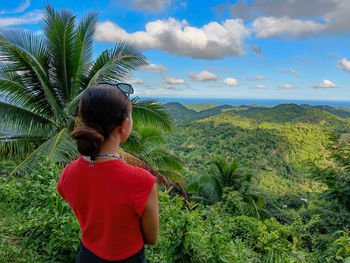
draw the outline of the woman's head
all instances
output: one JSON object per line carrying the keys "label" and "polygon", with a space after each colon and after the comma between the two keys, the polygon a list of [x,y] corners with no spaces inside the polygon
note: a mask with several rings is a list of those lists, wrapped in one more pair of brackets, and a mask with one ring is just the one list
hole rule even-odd
{"label": "woman's head", "polygon": [[113,132],[115,132],[117,127],[123,127],[123,134],[121,134],[121,142],[125,141],[130,133],[132,124],[131,111],[131,104],[126,94],[114,85],[102,83],[89,88],[84,92],[80,101],[79,110],[79,114],[84,126],[77,128],[72,132],[72,136],[76,141],[78,151],[83,155],[90,156],[94,160],[99,151],[100,147],[104,141],[108,139]]}

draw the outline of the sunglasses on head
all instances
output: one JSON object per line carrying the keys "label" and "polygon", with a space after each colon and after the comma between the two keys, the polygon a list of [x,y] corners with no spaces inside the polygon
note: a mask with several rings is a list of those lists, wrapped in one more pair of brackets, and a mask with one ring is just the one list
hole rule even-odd
{"label": "sunglasses on head", "polygon": [[130,95],[134,93],[134,90],[131,84],[125,83],[115,83],[117,84],[106,82],[100,82],[96,84],[98,85],[102,85],[100,84],[108,85],[116,87],[122,91],[126,96],[126,103],[124,107],[123,106],[122,116],[123,116],[129,101]]}

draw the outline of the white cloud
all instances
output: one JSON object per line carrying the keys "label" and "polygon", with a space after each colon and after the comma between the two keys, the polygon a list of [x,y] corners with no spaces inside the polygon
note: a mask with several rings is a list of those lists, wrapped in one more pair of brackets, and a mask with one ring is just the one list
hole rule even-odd
{"label": "white cloud", "polygon": [[152,64],[148,64],[148,65],[141,67],[140,70],[148,72],[163,72],[167,71],[167,68],[165,66],[161,65]]}
{"label": "white cloud", "polygon": [[327,22],[328,28],[327,27],[327,32],[338,34],[339,33],[348,33],[350,30],[350,18],[349,14],[350,8],[350,1],[348,0],[334,0],[331,2],[336,2],[337,4],[336,8],[334,8],[327,13],[324,17],[324,18]]}
{"label": "white cloud", "polygon": [[255,88],[260,89],[265,89],[268,88],[264,85],[256,85]]}
{"label": "white cloud", "polygon": [[292,37],[301,37],[312,34],[318,33],[324,31],[327,27],[325,24],[319,23],[312,20],[306,20],[294,19],[287,17],[282,17],[278,18],[274,17],[260,17],[256,19],[252,24],[252,28],[255,33],[256,31],[256,37],[261,38],[273,37],[282,35],[286,35]]}
{"label": "white cloud", "polygon": [[224,84],[230,86],[234,86],[238,85],[238,81],[234,78],[226,78],[223,82]]}
{"label": "white cloud", "polygon": [[21,13],[25,11],[30,5],[30,0],[26,0],[21,3],[20,3],[18,7],[12,10],[2,10],[1,9],[0,14],[6,14],[4,13],[10,14]]}
{"label": "white cloud", "polygon": [[185,89],[181,87],[177,87],[171,84],[167,83],[163,83],[163,86],[161,86],[165,89],[179,91],[181,91]]}
{"label": "white cloud", "polygon": [[297,77],[301,76],[300,75],[297,71],[296,73],[296,70],[292,69],[284,70],[286,69],[278,69],[279,72],[289,72],[296,76]]}
{"label": "white cloud", "polygon": [[128,83],[133,84],[143,84],[141,85],[145,84],[143,80],[137,78],[133,78],[135,79],[128,80]]}
{"label": "white cloud", "polygon": [[176,78],[166,77],[164,82],[167,84],[185,84],[185,80],[180,78]]}
{"label": "white cloud", "polygon": [[265,80],[268,79],[264,77],[259,75],[256,75],[255,78],[257,80]]}
{"label": "white cloud", "polygon": [[222,86],[218,83],[213,83],[209,86],[216,87],[220,87]]}
{"label": "white cloud", "polygon": [[337,88],[337,85],[330,81],[331,80],[325,79],[321,81],[322,82],[317,83],[312,87],[315,88],[325,88],[323,89],[332,88]]}
{"label": "white cloud", "polygon": [[220,77],[215,74],[205,70],[206,71],[201,71],[200,73],[190,72],[188,73],[190,77],[193,81],[215,81],[219,79],[219,78]]}
{"label": "white cloud", "polygon": [[344,58],[338,61],[338,67],[342,69],[343,71],[350,72],[350,61],[349,61],[345,58]]}
{"label": "white cloud", "polygon": [[1,27],[5,27],[17,25],[31,24],[35,24],[39,22],[42,18],[42,11],[40,10],[34,10],[30,12],[28,12],[20,16],[14,17],[0,17],[0,25]]}
{"label": "white cloud", "polygon": [[289,73],[290,72],[296,76],[297,77],[301,76],[293,69],[289,69]]}
{"label": "white cloud", "polygon": [[291,89],[296,88],[292,85],[288,84],[282,84],[284,85],[280,85],[279,88],[282,89]]}
{"label": "white cloud", "polygon": [[134,95],[142,95],[142,92],[140,91],[134,90]]}
{"label": "white cloud", "polygon": [[255,75],[253,78],[249,77],[245,78],[249,81],[257,81],[261,80],[265,80],[269,79],[260,75]]}
{"label": "white cloud", "polygon": [[265,16],[272,16],[279,17],[286,16],[294,18],[306,18],[319,17],[324,15],[328,12],[332,11],[338,8],[339,4],[342,0],[277,0],[256,0],[251,3],[247,1],[243,0],[238,0],[236,4],[230,5],[230,11],[233,16],[242,18],[246,19],[250,19],[264,15]]}
{"label": "white cloud", "polygon": [[230,5],[231,14],[235,17],[242,18],[249,20],[253,20],[252,25],[252,30],[256,33],[256,37],[265,38],[269,37],[284,36],[297,38],[324,33],[337,34],[350,32],[350,18],[349,14],[350,8],[350,0],[296,0],[257,0],[252,3],[248,3],[242,0],[233,5]]}
{"label": "white cloud", "polygon": [[208,59],[220,59],[229,56],[235,56],[244,55],[244,38],[250,35],[249,30],[244,25],[242,20],[238,19],[228,19],[221,23],[215,22],[211,22],[200,28],[190,26],[186,20],[179,21],[173,18],[166,20],[159,20],[148,22],[145,26],[145,31],[138,31],[133,33],[129,33],[109,20],[97,24],[96,29],[96,40],[103,42],[109,42],[114,43],[121,40],[126,40],[134,42],[143,49],[160,49],[168,53],[195,58]]}

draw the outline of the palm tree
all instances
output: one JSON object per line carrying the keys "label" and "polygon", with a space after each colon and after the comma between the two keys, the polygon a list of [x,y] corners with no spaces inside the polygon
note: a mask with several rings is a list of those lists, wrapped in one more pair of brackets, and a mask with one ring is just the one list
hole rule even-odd
{"label": "palm tree", "polygon": [[225,188],[229,188],[233,191],[239,192],[243,200],[252,214],[259,218],[260,218],[262,213],[265,217],[267,216],[266,211],[262,209],[265,203],[262,197],[253,191],[251,189],[253,174],[243,167],[240,166],[239,162],[235,159],[231,162],[227,162],[224,158],[218,157],[215,159],[208,162],[209,168],[204,174],[205,175],[195,177],[193,181],[187,185],[186,189],[187,193],[193,193],[192,199],[202,201],[207,204],[213,204],[222,201]]}
{"label": "palm tree", "polygon": [[[21,163],[13,170],[12,174],[33,167],[38,156],[43,154],[58,162],[68,162],[77,156],[76,147],[70,135],[78,120],[78,103],[85,89],[100,81],[107,81],[113,83],[119,82],[130,76],[132,71],[147,63],[146,59],[138,48],[129,42],[118,42],[114,48],[105,50],[93,61],[93,43],[97,14],[93,12],[88,13],[76,23],[76,18],[70,10],[57,11],[48,3],[43,14],[43,36],[39,36],[27,31],[12,31],[0,33],[0,83],[0,158],[7,157],[23,158]],[[138,99],[133,99],[133,117],[135,127],[146,124],[156,126],[165,131],[170,131],[171,125],[170,117],[161,105],[152,100],[142,101]],[[131,159],[135,157],[127,155]]]}
{"label": "palm tree", "polygon": [[158,170],[162,175],[175,181],[182,185],[184,180],[184,179],[181,173],[184,171],[184,163],[180,159],[169,152],[165,147],[166,142],[163,136],[162,130],[156,127],[152,126],[141,126],[133,129],[132,134],[126,142],[122,144],[123,149],[124,149],[136,156]]}

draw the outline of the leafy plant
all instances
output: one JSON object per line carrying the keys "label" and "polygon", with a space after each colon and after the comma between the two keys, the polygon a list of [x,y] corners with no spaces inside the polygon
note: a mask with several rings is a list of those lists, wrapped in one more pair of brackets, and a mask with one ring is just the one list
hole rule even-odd
{"label": "leafy plant", "polygon": [[203,201],[208,204],[216,203],[222,200],[225,188],[228,188],[239,193],[247,207],[250,212],[260,219],[261,215],[268,218],[268,213],[262,209],[265,203],[263,198],[253,191],[251,189],[253,175],[245,168],[240,165],[236,159],[231,162],[227,162],[224,158],[218,157],[216,159],[208,162],[209,169],[206,174],[196,178],[185,189],[190,193],[194,193],[192,197],[193,199]]}
{"label": "leafy plant", "polygon": [[134,128],[130,137],[126,142],[122,144],[123,149],[125,149],[130,152],[156,169],[163,175],[168,178],[172,179],[183,185],[184,181],[184,177],[181,175],[184,170],[184,163],[180,159],[180,158],[171,153],[166,147],[166,142],[162,130],[156,127],[150,126],[142,126],[140,127],[136,127]]}
{"label": "leafy plant", "polygon": [[[43,14],[43,36],[38,36],[28,31],[14,31],[2,32],[0,36],[0,90],[2,94],[0,102],[0,123],[2,136],[0,138],[0,156],[8,158],[23,158],[24,160],[13,170],[12,174],[31,168],[40,154],[44,154],[57,162],[68,162],[77,156],[76,146],[70,136],[77,120],[79,100],[85,89],[101,81],[107,81],[113,83],[119,82],[131,75],[131,71],[147,63],[146,59],[134,44],[127,42],[118,42],[114,48],[105,50],[93,61],[93,43],[97,14],[93,12],[88,13],[77,22],[76,16],[70,11],[65,9],[60,11],[55,10],[51,5],[47,4]],[[151,100],[141,101],[136,98],[132,100],[133,106],[133,115],[135,126],[147,124],[154,125],[166,131],[170,130],[170,119],[168,114],[162,106]]]}
{"label": "leafy plant", "polygon": [[349,229],[344,230],[346,231],[337,231],[338,234],[342,234],[342,236],[338,238],[338,239],[334,241],[334,244],[340,247],[337,252],[336,254],[337,258],[344,260],[344,262],[350,262],[350,234]]}

